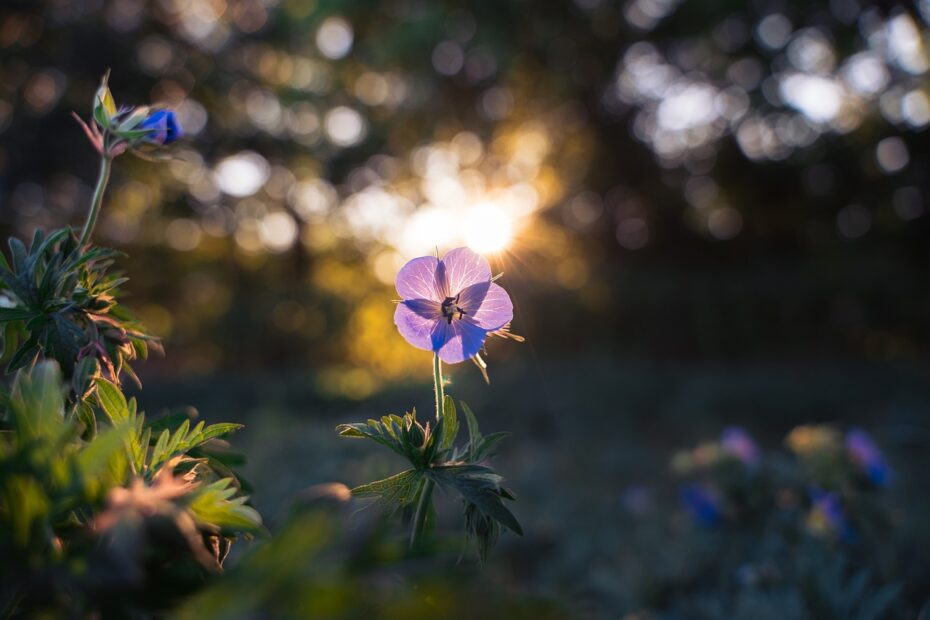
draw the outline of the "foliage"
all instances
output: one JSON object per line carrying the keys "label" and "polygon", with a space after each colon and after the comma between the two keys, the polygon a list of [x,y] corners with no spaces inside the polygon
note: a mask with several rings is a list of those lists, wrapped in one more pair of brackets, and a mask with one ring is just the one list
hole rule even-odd
{"label": "foliage", "polygon": [[343,437],[368,439],[384,446],[408,460],[413,468],[390,477],[353,488],[352,493],[358,497],[375,497],[391,511],[410,508],[431,492],[432,484],[455,491],[462,498],[466,530],[477,542],[480,557],[484,560],[499,536],[501,525],[522,536],[522,527],[502,500],[515,500],[513,494],[502,484],[503,478],[484,463],[507,433],[496,433],[486,437],[481,435],[476,417],[466,403],[461,403],[469,434],[467,444],[455,446],[460,427],[454,400],[446,394],[443,399],[442,415],[432,430],[428,421],[424,426],[417,420],[415,410],[402,416],[390,415],[364,423],[344,424],[337,427],[337,432]]}
{"label": "foliage", "polygon": [[403,548],[376,521],[345,527],[343,514],[316,503],[295,513],[274,539],[251,551],[219,581],[181,606],[174,617],[181,619],[216,620],[263,617],[286,618],[405,618],[409,619],[456,618],[484,618],[553,620],[570,617],[555,604],[528,596],[507,592],[495,586],[488,577],[461,567],[443,565],[440,558],[428,557],[429,571],[419,562],[410,562]]}
{"label": "foliage", "polygon": [[[110,153],[101,153],[102,173],[81,239],[65,228],[46,235],[37,230],[28,249],[18,238],[10,238],[11,259],[0,256],[0,323],[11,388],[0,395],[0,613],[7,616],[111,614],[123,617],[167,608],[179,597],[203,585],[210,575],[218,572],[234,539],[262,532],[261,517],[248,503],[235,476],[211,446],[241,425],[195,423],[186,416],[167,416],[149,420],[123,392],[121,377],[137,378],[129,362],[146,356],[156,342],[118,301],[119,288],[127,279],[109,271],[118,253],[88,243],[108,179]],[[115,108],[107,90],[96,97],[94,133],[110,146],[110,123],[99,120],[100,109]],[[113,139],[126,139],[118,130]]]}

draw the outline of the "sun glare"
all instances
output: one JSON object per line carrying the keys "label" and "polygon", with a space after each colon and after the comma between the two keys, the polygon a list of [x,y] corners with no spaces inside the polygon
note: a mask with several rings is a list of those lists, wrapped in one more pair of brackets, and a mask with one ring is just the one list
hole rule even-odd
{"label": "sun glare", "polygon": [[476,252],[483,253],[495,253],[505,249],[512,239],[513,227],[510,216],[498,206],[489,202],[482,202],[470,209],[465,218],[463,233],[465,243]]}

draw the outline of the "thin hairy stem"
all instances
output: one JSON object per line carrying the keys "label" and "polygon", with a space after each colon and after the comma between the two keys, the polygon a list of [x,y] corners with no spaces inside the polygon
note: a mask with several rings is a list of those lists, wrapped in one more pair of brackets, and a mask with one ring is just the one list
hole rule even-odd
{"label": "thin hairy stem", "polygon": [[103,155],[101,158],[100,170],[91,205],[79,242],[79,247],[83,247],[89,243],[98,218],[107,184],[109,180],[112,160],[108,155]]}
{"label": "thin hairy stem", "polygon": [[[410,549],[415,547],[425,527],[426,519],[429,512],[434,483],[427,477],[423,482],[421,487],[410,538]],[[444,399],[444,392],[441,361],[438,355],[434,353],[433,364],[434,388],[435,395],[437,424],[441,418]]]}

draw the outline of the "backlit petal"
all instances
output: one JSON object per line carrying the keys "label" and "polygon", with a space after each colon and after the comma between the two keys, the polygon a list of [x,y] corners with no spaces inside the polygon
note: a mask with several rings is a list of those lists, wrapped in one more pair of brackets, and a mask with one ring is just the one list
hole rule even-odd
{"label": "backlit petal", "polygon": [[418,348],[426,350],[433,350],[432,333],[441,316],[441,311],[438,303],[426,300],[413,300],[399,303],[396,308],[394,321],[400,334],[412,345]]}
{"label": "backlit petal", "polygon": [[490,281],[491,277],[490,267],[486,259],[468,248],[464,247],[451,250],[444,255],[442,261],[445,266],[448,285],[449,295],[454,296],[467,287],[478,283]]}
{"label": "backlit petal", "polygon": [[507,292],[497,284],[489,282],[485,282],[468,286],[461,292],[458,305],[477,326],[488,331],[495,331],[513,320],[513,307],[512,302]]}
{"label": "backlit petal", "polygon": [[417,299],[425,299],[441,303],[445,297],[444,292],[446,288],[440,262],[436,257],[425,256],[413,259],[404,265],[398,273],[395,284],[398,293],[404,300]]}
{"label": "backlit petal", "polygon": [[[438,350],[438,355],[442,361],[451,364],[463,362],[471,358],[481,350],[488,332],[466,318],[459,320],[454,320],[451,325],[441,320],[443,338],[439,339],[445,341]],[[434,347],[438,339],[434,335]]]}

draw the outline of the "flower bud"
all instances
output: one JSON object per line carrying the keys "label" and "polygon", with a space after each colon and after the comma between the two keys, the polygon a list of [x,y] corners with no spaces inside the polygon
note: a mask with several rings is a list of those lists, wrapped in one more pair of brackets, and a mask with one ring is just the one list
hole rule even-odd
{"label": "flower bud", "polygon": [[110,129],[113,119],[117,114],[117,108],[113,97],[108,86],[109,71],[102,78],[100,86],[95,94],[93,110],[94,119],[101,128]]}

